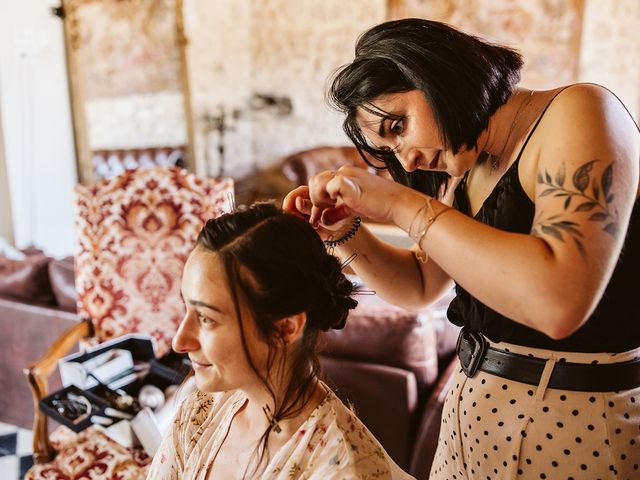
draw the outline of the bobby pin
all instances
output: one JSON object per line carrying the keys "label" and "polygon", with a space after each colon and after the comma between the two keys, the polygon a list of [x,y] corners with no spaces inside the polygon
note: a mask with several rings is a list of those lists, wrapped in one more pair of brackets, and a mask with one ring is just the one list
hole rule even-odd
{"label": "bobby pin", "polygon": [[352,293],[352,295],[376,295],[376,291],[373,290],[356,288]]}
{"label": "bobby pin", "polygon": [[355,260],[358,255],[357,253],[353,253],[353,254],[343,261],[341,265],[341,269],[343,270],[354,260]]}

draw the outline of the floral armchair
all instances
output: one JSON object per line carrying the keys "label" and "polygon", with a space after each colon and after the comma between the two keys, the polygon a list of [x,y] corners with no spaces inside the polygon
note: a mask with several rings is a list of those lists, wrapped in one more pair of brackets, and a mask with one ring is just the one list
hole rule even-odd
{"label": "floral armchair", "polygon": [[43,358],[25,370],[33,395],[35,413],[33,451],[35,464],[26,475],[26,479],[67,479],[86,478],[125,479],[144,478],[150,458],[140,450],[129,450],[91,427],[78,434],[60,426],[49,439],[47,418],[39,409],[39,401],[47,395],[47,380],[61,358],[79,341],[86,347],[129,333],[141,332],[152,335],[156,340],[158,357],[169,351],[171,340],[183,315],[179,286],[183,265],[204,222],[229,210],[233,201],[233,182],[229,179],[203,179],[178,167],[130,170],[115,178],[102,181],[90,187],[76,186],[76,228],[77,232],[76,283],[80,321],[51,346]]}

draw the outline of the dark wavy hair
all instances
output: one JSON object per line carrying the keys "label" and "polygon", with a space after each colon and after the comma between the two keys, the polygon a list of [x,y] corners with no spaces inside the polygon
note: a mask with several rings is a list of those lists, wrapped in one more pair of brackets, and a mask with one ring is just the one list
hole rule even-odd
{"label": "dark wavy hair", "polygon": [[[273,418],[277,421],[297,415],[309,401],[314,383],[320,372],[316,349],[319,331],[344,328],[349,311],[358,304],[352,297],[354,286],[343,274],[339,260],[327,252],[322,241],[309,223],[279,209],[272,203],[257,203],[206,222],[197,239],[197,247],[215,252],[223,264],[232,296],[239,325],[244,352],[250,366],[270,393],[275,403]],[[290,377],[283,395],[278,395],[271,381],[257,369],[247,345],[240,310],[241,302],[247,306],[262,338],[269,346],[266,371],[285,374],[284,365],[291,365]],[[307,319],[302,337],[289,357],[281,356],[279,365],[274,365],[278,348],[285,345],[274,323],[280,319],[306,311]],[[255,473],[269,461],[268,440],[273,424],[264,433],[255,455]]]}
{"label": "dark wavy hair", "polygon": [[[356,121],[356,109],[360,107],[376,115],[397,119],[401,118],[380,110],[371,104],[374,99],[383,94],[420,90],[431,107],[445,146],[457,154],[463,147],[474,149],[481,132],[487,128],[489,119],[508,99],[519,80],[523,63],[521,55],[512,49],[490,43],[457,30],[447,24],[418,18],[409,18],[382,23],[363,33],[356,43],[354,60],[336,71],[327,95],[329,103],[347,115],[342,127],[367,162],[375,168],[388,168],[393,178],[398,182],[434,196],[439,186],[447,177],[447,173],[419,171],[406,172],[392,152],[376,148],[365,137]],[[365,153],[383,162],[383,166],[372,163]]]}

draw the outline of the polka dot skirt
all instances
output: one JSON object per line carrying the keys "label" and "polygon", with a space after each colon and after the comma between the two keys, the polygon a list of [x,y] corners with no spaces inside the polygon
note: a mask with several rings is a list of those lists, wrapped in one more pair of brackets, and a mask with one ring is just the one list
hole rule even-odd
{"label": "polka dot skirt", "polygon": [[[430,480],[488,479],[551,479],[555,480],[612,479],[640,479],[640,388],[619,392],[575,392],[534,386],[505,379],[479,371],[473,378],[467,378],[460,368],[455,374],[452,386],[444,405],[439,441],[430,476]],[[616,363],[640,357],[640,349],[619,354],[558,352],[498,343],[490,346],[500,349],[562,362],[593,363]]]}

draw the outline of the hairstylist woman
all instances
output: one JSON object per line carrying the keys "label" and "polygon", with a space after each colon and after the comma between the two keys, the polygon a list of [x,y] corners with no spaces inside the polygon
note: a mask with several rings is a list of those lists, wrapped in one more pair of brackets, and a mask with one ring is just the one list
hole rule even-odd
{"label": "hairstylist woman", "polygon": [[[488,43],[435,21],[407,19],[377,25],[358,40],[355,59],[335,75],[329,98],[345,113],[344,130],[371,162],[389,169],[395,183],[350,166],[320,174],[285,198],[285,209],[308,217],[327,244],[343,257],[358,253],[351,266],[380,297],[411,309],[431,302],[455,282],[456,296],[448,310],[449,321],[464,327],[459,342],[460,364],[444,409],[439,443],[431,478],[636,478],[640,473],[640,294],[632,280],[640,270],[639,191],[640,131],[616,95],[598,85],[582,84],[537,91],[518,87],[522,59],[515,51]],[[359,221],[358,215],[400,226],[416,242],[413,251],[392,247],[376,239]]]}

